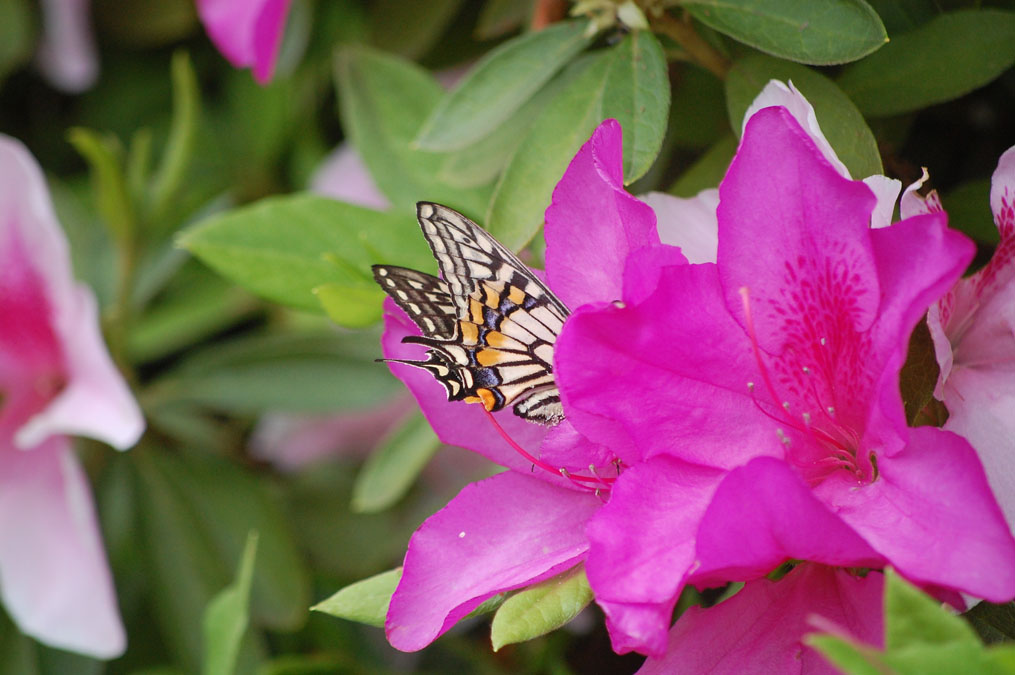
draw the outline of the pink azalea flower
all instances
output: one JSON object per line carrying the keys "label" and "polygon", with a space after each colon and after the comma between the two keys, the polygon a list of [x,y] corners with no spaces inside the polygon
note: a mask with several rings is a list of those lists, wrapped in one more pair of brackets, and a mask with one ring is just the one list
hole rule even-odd
{"label": "pink azalea flower", "polygon": [[54,87],[69,93],[78,93],[90,88],[98,77],[99,63],[90,24],[90,0],[41,0],[43,31],[36,56],[39,69]]}
{"label": "pink azalea flower", "polygon": [[[468,448],[511,470],[466,487],[446,507],[429,518],[411,538],[405,559],[402,579],[391,600],[386,629],[390,644],[405,651],[424,647],[485,600],[497,593],[530,585],[580,563],[587,554],[586,522],[602,505],[601,498],[563,478],[559,473],[537,470],[499,435],[479,406],[448,402],[443,386],[424,370],[393,363],[391,371],[407,385],[442,442]],[[546,279],[553,292],[570,307],[617,298],[623,263],[630,250],[659,243],[651,210],[623,191],[620,147],[621,129],[613,119],[603,123],[572,161],[548,208]],[[542,461],[587,472],[589,465],[606,466],[613,458],[604,448],[583,438],[566,421],[551,429],[524,421],[507,409],[495,414],[500,424],[518,445],[531,451],[539,448]],[[419,334],[414,323],[389,300],[385,320],[384,353],[387,358],[422,359],[425,347],[401,343],[404,336]],[[566,185],[572,183],[589,186],[577,199]],[[574,214],[563,220],[555,213]]]}
{"label": "pink azalea flower", "polygon": [[943,427],[966,437],[980,455],[990,482],[1011,526],[1015,529],[1015,147],[1002,154],[993,176],[990,203],[1000,235],[1000,242],[990,262],[972,276],[961,280],[928,312],[928,323],[934,342],[940,373],[935,396],[945,404],[950,416]]}
{"label": "pink azalea flower", "polygon": [[936,428],[908,429],[897,382],[913,325],[958,277],[974,253],[970,241],[947,228],[944,214],[919,215],[889,227],[871,228],[877,200],[869,186],[842,176],[784,107],[762,109],[749,120],[740,148],[719,190],[717,263],[686,264],[662,247],[647,247],[628,256],[621,303],[581,308],[569,319],[556,345],[555,369],[567,416],[577,432],[606,446],[629,467],[615,482],[609,502],[589,520],[587,573],[598,602],[605,611],[615,649],[663,655],[673,607],[685,582],[706,585],[759,578],[786,560],[806,560],[837,567],[879,568],[889,563],[907,577],[931,589],[953,589],[1003,602],[1015,596],[1015,545],[972,448],[962,437]]}
{"label": "pink azalea flower", "polygon": [[839,673],[815,651],[802,645],[798,639],[812,629],[808,621],[815,615],[849,633],[851,637],[877,647],[883,646],[882,607],[883,575],[873,572],[864,577],[857,577],[840,570],[819,565],[805,564],[795,568],[778,583],[763,579],[748,582],[737,594],[712,608],[690,607],[670,633],[665,657],[647,659],[637,675],[673,675],[678,673],[733,672],[745,675],[779,673]]}
{"label": "pink azalea flower", "polygon": [[88,288],[73,281],[66,240],[57,222],[42,173],[28,151],[16,140],[0,135],[0,301],[5,319],[0,330],[0,579],[0,597],[20,630],[47,644],[108,659],[122,653],[126,643],[87,481],[67,435],[87,435],[123,449],[135,444],[143,429],[143,419],[126,385],[115,368],[102,342],[95,299]]}
{"label": "pink azalea flower", "polygon": [[255,79],[261,84],[266,84],[272,78],[282,38],[291,0],[197,0],[198,13],[212,41],[222,54],[237,68],[252,67]]}

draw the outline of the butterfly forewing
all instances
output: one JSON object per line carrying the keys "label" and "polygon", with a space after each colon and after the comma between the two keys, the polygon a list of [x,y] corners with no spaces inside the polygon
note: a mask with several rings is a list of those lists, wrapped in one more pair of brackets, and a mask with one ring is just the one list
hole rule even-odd
{"label": "butterfly forewing", "polygon": [[525,265],[475,223],[445,206],[421,202],[417,207],[420,224],[445,279],[441,279],[413,270],[390,266],[374,266],[375,279],[420,328],[422,335],[402,339],[428,347],[426,361],[400,361],[429,371],[446,388],[449,400],[479,402],[493,412],[513,403],[515,413],[528,420],[552,426],[564,418],[552,371],[553,346],[569,311]]}

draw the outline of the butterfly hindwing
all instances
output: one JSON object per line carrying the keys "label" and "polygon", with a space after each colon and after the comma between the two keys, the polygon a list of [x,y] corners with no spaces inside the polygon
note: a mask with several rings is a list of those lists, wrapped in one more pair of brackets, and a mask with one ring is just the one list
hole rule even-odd
{"label": "butterfly hindwing", "polygon": [[446,388],[449,400],[477,401],[493,412],[514,403],[514,412],[525,419],[552,426],[564,417],[552,372],[553,346],[569,311],[523,263],[475,223],[447,207],[426,202],[416,205],[420,224],[445,279],[394,266],[374,266],[375,279],[420,328],[422,335],[403,338],[403,342],[422,344],[428,348],[426,361],[399,361],[428,370]]}

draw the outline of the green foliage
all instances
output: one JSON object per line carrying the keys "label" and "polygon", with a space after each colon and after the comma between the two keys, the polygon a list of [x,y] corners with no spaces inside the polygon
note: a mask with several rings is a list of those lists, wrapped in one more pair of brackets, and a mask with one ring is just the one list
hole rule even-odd
{"label": "green foliage", "polygon": [[887,35],[878,14],[863,0],[812,0],[806,3],[795,0],[691,0],[680,3],[696,18],[712,28],[750,46],[775,56],[813,65],[829,65],[855,61],[882,47],[887,41]]}
{"label": "green foliage", "polygon": [[954,99],[991,81],[1015,63],[1015,12],[985,9],[961,11],[943,14],[914,30],[896,37],[878,53],[845,69],[837,83],[865,114],[875,117],[909,112],[933,104]]}
{"label": "green foliage", "polygon": [[494,617],[491,628],[491,640],[494,652],[506,645],[533,639],[563,626],[579,614],[592,601],[593,595],[582,565],[517,593],[506,600],[500,607]]}
{"label": "green foliage", "polygon": [[881,650],[857,642],[845,635],[812,634],[804,640],[845,672],[854,675],[874,675],[888,672],[902,675],[932,672],[949,673],[970,672],[1003,674],[1015,672],[1015,650],[1011,645],[985,648],[969,624],[890,570],[885,575],[885,648]]}
{"label": "green foliage", "polygon": [[429,424],[421,414],[415,414],[390,435],[370,456],[357,477],[353,490],[352,507],[354,511],[367,513],[380,511],[389,508],[402,497],[415,481],[419,474],[439,447],[440,443]]}
{"label": "green foliage", "polygon": [[392,595],[401,577],[402,569],[399,567],[373,576],[345,587],[310,609],[340,618],[379,627],[383,626]]}
{"label": "green foliage", "polygon": [[249,595],[257,549],[257,533],[253,530],[248,536],[234,582],[219,593],[208,606],[203,617],[205,656],[203,671],[206,675],[230,675],[234,670],[241,639],[248,626],[248,615]]}

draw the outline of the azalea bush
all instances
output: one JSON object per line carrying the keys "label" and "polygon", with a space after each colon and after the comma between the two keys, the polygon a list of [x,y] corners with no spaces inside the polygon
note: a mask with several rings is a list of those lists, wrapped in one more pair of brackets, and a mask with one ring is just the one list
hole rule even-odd
{"label": "azalea bush", "polygon": [[[0,513],[0,671],[16,673],[376,673],[1015,672],[1015,28],[1015,2],[851,0],[654,1],[6,0],[0,8]],[[540,390],[516,394],[509,378],[539,376]],[[432,219],[461,226],[446,242]],[[533,422],[524,412],[545,404],[553,413]]]}

